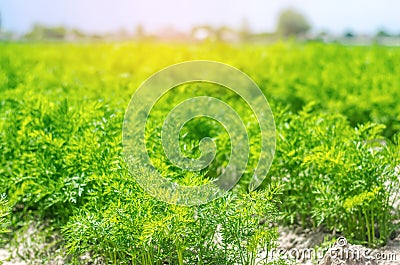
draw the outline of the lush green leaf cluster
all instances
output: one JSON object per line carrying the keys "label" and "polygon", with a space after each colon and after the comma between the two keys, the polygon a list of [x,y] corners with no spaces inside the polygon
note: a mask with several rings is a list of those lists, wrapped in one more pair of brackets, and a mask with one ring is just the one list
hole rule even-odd
{"label": "lush green leaf cluster", "polygon": [[10,213],[10,209],[7,199],[6,201],[6,197],[4,194],[0,196],[0,234],[4,233],[9,232],[6,226],[9,225],[9,220],[7,219]]}
{"label": "lush green leaf cluster", "polygon": [[[34,100],[4,101],[8,108],[3,117],[1,138],[3,159],[1,188],[8,192],[11,201],[15,204],[14,219],[16,224],[24,218],[29,220],[29,216],[34,215],[49,219],[64,232],[68,252],[79,261],[78,256],[88,253],[94,258],[99,257],[113,264],[127,263],[150,264],[167,262],[181,264],[228,264],[238,260],[244,264],[254,264],[259,248],[267,249],[272,247],[277,237],[276,228],[269,226],[275,223],[277,215],[276,200],[279,186],[271,186],[269,190],[265,190],[248,194],[242,193],[233,194],[203,206],[195,207],[180,207],[160,202],[146,194],[136,183],[133,177],[129,175],[122,157],[121,134],[123,111],[98,101],[51,101],[41,98]],[[187,182],[191,184],[207,180],[201,175],[188,175]],[[155,140],[149,138],[149,151],[154,153],[154,159],[161,159],[162,154],[150,144]],[[170,174],[177,176],[180,171],[172,168],[161,168],[166,178]],[[191,139],[185,143],[192,149],[196,148],[197,143]],[[159,134],[149,133],[149,137],[158,139]]]}
{"label": "lush green leaf cluster", "polygon": [[166,262],[170,264],[231,264],[237,262],[241,264],[254,264],[259,248],[271,249],[277,237],[277,230],[266,225],[275,220],[277,211],[273,203],[275,195],[277,189],[238,196],[230,195],[205,205],[196,207],[184,207],[169,205],[155,200],[144,193],[132,180],[128,175],[117,176],[111,176],[106,185],[108,190],[103,193],[110,198],[93,197],[93,202],[87,204],[77,212],[63,229],[69,251],[74,254],[94,253],[104,258],[107,262],[115,264],[162,264]]}
{"label": "lush green leaf cluster", "polygon": [[399,190],[399,181],[400,149],[397,135],[394,143],[381,137],[384,126],[368,123],[359,126],[355,128],[351,127],[344,116],[318,113],[313,109],[313,105],[309,105],[297,114],[282,110],[277,116],[278,133],[277,152],[274,165],[270,172],[271,179],[284,183],[282,210],[287,221],[292,222],[299,221],[304,226],[318,226],[322,224],[331,230],[341,231],[347,238],[372,245],[385,242],[393,231],[392,222],[396,218],[394,206]]}
{"label": "lush green leaf cluster", "polygon": [[44,216],[50,215],[55,216],[62,222],[66,221],[75,207],[79,207],[83,203],[86,194],[90,192],[90,177],[94,175],[105,175],[119,167],[118,161],[120,126],[121,114],[117,120],[116,111],[110,109],[100,101],[87,102],[83,101],[76,104],[70,104],[66,99],[60,102],[52,102],[39,99],[35,100],[3,100],[4,108],[10,107],[4,114],[1,129],[0,140],[2,144],[0,148],[2,154],[1,167],[2,180],[1,189],[7,191],[10,201],[14,203],[25,212],[33,210]]}

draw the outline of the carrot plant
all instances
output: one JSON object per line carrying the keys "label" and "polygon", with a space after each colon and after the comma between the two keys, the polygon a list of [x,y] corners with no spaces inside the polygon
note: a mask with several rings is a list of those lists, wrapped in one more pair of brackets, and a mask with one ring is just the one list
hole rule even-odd
{"label": "carrot plant", "polygon": [[[0,235],[5,233],[9,232],[9,231],[6,226],[9,225],[9,221],[8,219],[10,212],[10,207],[5,195],[4,194],[0,196]],[[2,242],[1,238],[0,237],[0,242]]]}
{"label": "carrot plant", "polygon": [[277,178],[284,182],[282,211],[285,215],[285,219],[289,222],[298,222],[305,226],[318,226],[323,225],[329,229],[339,231],[351,240],[373,245],[385,243],[393,230],[393,223],[397,209],[393,208],[399,189],[399,185],[397,168],[399,164],[398,146],[398,136],[395,136],[395,141],[385,140],[381,136],[384,126],[373,124],[360,125],[356,128],[350,127],[344,116],[323,114],[312,110],[312,105],[309,105],[297,115],[285,112],[278,116],[278,149],[275,164],[271,173],[272,178]]}
{"label": "carrot plant", "polygon": [[[16,204],[23,214],[29,211],[35,211],[44,217],[49,216],[56,216],[60,222],[65,222],[75,207],[79,207],[84,201],[85,194],[91,190],[88,184],[88,177],[94,173],[98,174],[114,165],[114,161],[109,161],[108,154],[114,152],[118,143],[110,141],[114,135],[119,135],[118,128],[119,124],[113,121],[116,117],[116,113],[100,102],[91,102],[84,110],[78,104],[71,106],[67,100],[52,102],[40,100],[13,102],[14,108],[12,112],[8,112],[2,125],[5,129],[0,136],[4,145],[2,145],[2,162],[3,174],[2,189],[8,192],[10,201]],[[106,124],[112,124],[106,128]]]}
{"label": "carrot plant", "polygon": [[64,228],[64,233],[69,251],[75,255],[89,252],[95,255],[101,255],[107,263],[140,264],[229,264],[237,262],[241,264],[254,264],[258,251],[262,248],[269,249],[274,246],[277,235],[277,230],[266,225],[275,220],[277,212],[273,203],[276,190],[257,192],[247,195],[230,195],[202,206],[186,207],[169,205],[155,200],[142,192],[140,188],[132,184],[130,176],[120,176],[120,178],[107,179],[113,192],[112,202],[104,203],[102,207],[97,206],[98,202],[89,203],[74,216]]}

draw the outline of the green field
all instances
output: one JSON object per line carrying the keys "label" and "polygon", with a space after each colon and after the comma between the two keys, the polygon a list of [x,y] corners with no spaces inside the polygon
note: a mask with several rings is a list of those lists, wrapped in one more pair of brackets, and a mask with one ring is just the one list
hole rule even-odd
{"label": "green field", "polygon": [[[0,200],[0,219],[3,244],[15,241],[15,236],[34,222],[44,224],[47,232],[62,235],[55,244],[69,263],[79,263],[82,255],[111,264],[254,264],[259,250],[273,248],[278,236],[277,226],[295,224],[310,228],[320,227],[346,237],[350,242],[373,246],[384,245],[392,233],[398,229],[395,224],[399,218],[397,205],[399,188],[400,156],[400,49],[380,46],[361,47],[314,43],[303,44],[287,42],[265,45],[129,43],[0,43],[0,194],[5,194],[6,201]],[[125,110],[133,93],[143,81],[156,72],[172,64],[189,60],[214,60],[234,66],[249,75],[259,86],[270,103],[275,119],[277,132],[276,154],[271,168],[263,184],[255,192],[248,192],[248,184],[260,151],[260,139],[257,121],[242,100],[233,93],[216,86],[202,87],[191,85],[180,86],[160,101],[147,123],[146,142],[152,162],[164,177],[185,185],[197,185],[215,178],[226,165],[230,150],[229,136],[219,124],[209,120],[195,119],[183,127],[180,144],[185,155],[195,158],[199,155],[199,140],[206,136],[216,138],[217,154],[212,164],[199,172],[186,172],[170,163],[163,154],[160,133],[165,113],[183,99],[205,93],[230,104],[240,115],[250,137],[251,150],[247,169],[239,183],[227,196],[200,206],[187,207],[171,205],[156,200],[142,190],[129,173],[122,154],[121,135]]]}

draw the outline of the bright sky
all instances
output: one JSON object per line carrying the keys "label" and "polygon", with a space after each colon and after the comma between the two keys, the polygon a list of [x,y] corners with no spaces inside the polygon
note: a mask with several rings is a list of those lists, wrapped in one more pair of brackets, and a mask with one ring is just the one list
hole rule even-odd
{"label": "bright sky", "polygon": [[289,7],[293,7],[305,14],[312,24],[315,30],[327,30],[334,33],[342,33],[347,30],[351,30],[363,33],[374,33],[380,28],[396,34],[400,34],[400,1],[396,0],[157,0],[34,0],[0,0],[0,9],[3,29],[19,32],[26,32],[33,23],[37,22],[49,25],[64,25],[70,27],[76,27],[89,32],[101,32],[117,30],[123,28],[132,32],[138,23],[142,24],[146,31],[154,31],[169,26],[182,30],[189,30],[193,25],[204,24],[209,24],[217,26],[224,25],[239,27],[245,18],[253,31],[271,31],[275,29],[277,17],[280,10]]}

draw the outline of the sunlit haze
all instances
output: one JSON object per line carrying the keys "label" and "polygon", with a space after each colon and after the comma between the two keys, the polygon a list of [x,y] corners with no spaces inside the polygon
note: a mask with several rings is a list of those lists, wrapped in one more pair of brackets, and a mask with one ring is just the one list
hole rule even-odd
{"label": "sunlit haze", "polygon": [[75,27],[90,32],[104,32],[125,29],[132,32],[138,24],[143,25],[146,31],[152,32],[168,27],[173,27],[179,30],[189,30],[193,25],[206,24],[217,26],[226,25],[232,27],[240,27],[246,20],[251,30],[256,32],[271,31],[275,29],[278,15],[281,10],[288,7],[293,7],[305,14],[311,23],[314,31],[324,30],[333,33],[342,33],[347,30],[365,33],[373,33],[380,29],[386,30],[394,34],[400,34],[400,1],[392,0],[329,0],[325,1],[317,0],[274,0],[270,1],[260,0],[209,0],[195,1],[175,0],[161,1],[149,0],[145,1],[131,0],[115,0],[111,1],[103,0],[38,0],[34,1],[24,0],[2,0],[0,4],[0,9],[3,29],[22,33],[28,31],[34,23],[41,23],[47,25],[63,25],[69,27]]}

